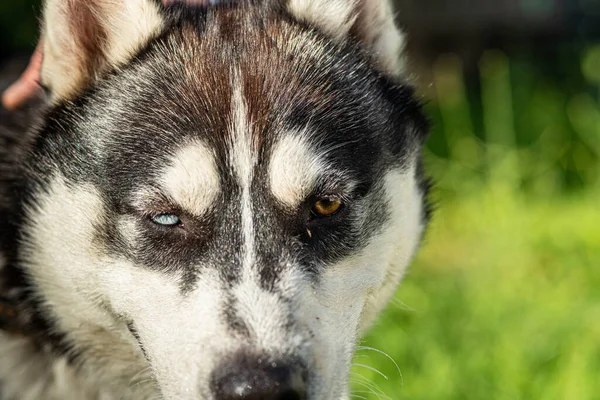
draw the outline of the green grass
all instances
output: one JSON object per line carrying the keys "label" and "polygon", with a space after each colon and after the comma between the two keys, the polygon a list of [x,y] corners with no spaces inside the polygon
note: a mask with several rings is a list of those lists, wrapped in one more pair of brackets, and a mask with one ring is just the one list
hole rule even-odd
{"label": "green grass", "polygon": [[[359,352],[355,362],[373,366],[386,375],[388,380],[370,370],[358,367],[353,370],[391,399],[576,399],[580,400],[597,398],[600,391],[600,270],[600,214],[597,195],[543,200],[521,197],[500,187],[490,187],[489,191],[442,205],[430,230],[424,247],[392,303],[364,344],[388,353],[398,365],[403,377],[391,361],[381,354],[368,350]],[[371,400],[379,397],[356,392]],[[358,384],[355,390],[370,390]]]}
{"label": "green grass", "polygon": [[[524,111],[517,104],[520,85],[515,84],[513,62],[493,51],[482,59],[481,117],[479,127],[458,73],[460,66],[455,57],[444,56],[434,74],[437,88],[454,89],[439,97],[429,106],[439,117],[434,135],[441,135],[445,146],[432,145],[426,157],[439,186],[434,195],[439,206],[423,247],[388,309],[361,345],[387,353],[367,349],[358,351],[352,375],[355,399],[524,399],[564,399],[583,400],[600,398],[600,194],[598,156],[600,152],[600,107],[592,95],[586,92],[570,94],[531,84],[533,108]],[[583,58],[584,72],[590,62],[600,63],[600,53],[593,49]],[[527,124],[540,127],[533,132],[524,132]],[[519,121],[522,113],[529,113],[529,121]],[[553,91],[554,96],[542,96]]]}

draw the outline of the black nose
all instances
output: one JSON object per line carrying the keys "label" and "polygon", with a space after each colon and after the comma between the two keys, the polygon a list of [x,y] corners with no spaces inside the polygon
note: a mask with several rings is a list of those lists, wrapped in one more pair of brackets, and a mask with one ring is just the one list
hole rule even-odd
{"label": "black nose", "polygon": [[266,358],[239,354],[225,362],[213,372],[211,382],[211,390],[217,400],[306,400],[306,380],[301,367],[292,361],[273,361]]}

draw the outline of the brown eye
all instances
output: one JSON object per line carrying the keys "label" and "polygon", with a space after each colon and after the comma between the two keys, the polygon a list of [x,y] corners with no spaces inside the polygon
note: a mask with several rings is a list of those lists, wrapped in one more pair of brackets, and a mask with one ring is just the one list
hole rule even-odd
{"label": "brown eye", "polygon": [[331,216],[341,210],[343,204],[342,204],[341,200],[333,198],[335,199],[322,199],[316,202],[313,207],[313,213],[318,216],[322,216],[324,217]]}

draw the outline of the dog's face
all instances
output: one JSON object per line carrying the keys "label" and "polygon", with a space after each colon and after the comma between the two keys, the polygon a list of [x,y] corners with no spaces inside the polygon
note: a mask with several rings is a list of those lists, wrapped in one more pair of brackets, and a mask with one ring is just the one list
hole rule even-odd
{"label": "dog's face", "polygon": [[[51,59],[60,52],[50,47],[44,75],[57,105],[50,111],[30,163],[22,257],[42,303],[90,379],[112,385],[123,398],[212,399],[339,399],[346,396],[347,378],[355,342],[395,289],[421,238],[424,221],[423,190],[418,178],[419,154],[427,125],[410,91],[392,78],[394,65],[357,39],[368,37],[347,33],[358,3],[337,1],[350,14],[322,22],[310,20],[311,10],[299,1],[274,5],[262,4],[163,10],[153,2],[131,0],[132,9],[119,10],[118,21],[137,21],[127,37],[110,20],[115,2],[95,0],[104,17],[102,51],[87,59],[91,46],[69,62],[77,68],[74,73]],[[47,24],[52,35],[52,15],[68,17],[71,9],[60,9],[59,0],[46,4]],[[135,37],[136,52],[110,48]],[[386,4],[377,2],[378,12],[385,16]],[[67,34],[78,34],[74,25]]]}

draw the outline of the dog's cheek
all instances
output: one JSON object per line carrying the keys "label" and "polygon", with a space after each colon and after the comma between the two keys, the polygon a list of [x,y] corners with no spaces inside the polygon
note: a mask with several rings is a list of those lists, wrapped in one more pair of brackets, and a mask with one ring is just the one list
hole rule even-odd
{"label": "dog's cheek", "polygon": [[370,243],[363,253],[363,265],[371,269],[375,276],[374,286],[367,293],[359,324],[359,334],[363,333],[372,323],[392,297],[419,247],[425,227],[424,194],[422,190],[417,172],[416,163],[406,168],[389,171],[384,180],[384,185],[390,214],[382,232],[371,239]]}
{"label": "dog's cheek", "polygon": [[[92,185],[68,183],[63,177],[57,177],[35,195],[35,205],[28,208],[24,234],[24,262],[58,330],[67,334],[68,343],[75,353],[83,352],[81,368],[93,382],[103,382],[127,397],[135,393],[136,398],[154,398],[157,393],[154,378],[158,380],[160,388],[172,398],[182,399],[191,398],[189,393],[197,393],[198,376],[208,376],[214,367],[213,355],[231,345],[226,330],[222,329],[220,307],[222,300],[218,278],[205,274],[198,279],[196,291],[182,293],[182,277],[178,274],[153,271],[105,250],[106,243],[99,233],[107,221],[102,197]],[[127,234],[132,225],[121,220],[120,233]],[[126,239],[135,241],[135,235],[128,235]],[[132,386],[131,382],[143,382]]]}
{"label": "dog's cheek", "polygon": [[[68,344],[76,354],[83,349],[86,355],[81,368],[99,381],[110,382],[114,385],[125,387],[144,367],[143,357],[126,327],[112,312],[108,288],[116,286],[113,278],[108,279],[109,271],[115,271],[115,262],[103,256],[103,252],[94,239],[97,225],[103,220],[103,207],[101,197],[91,184],[69,184],[58,174],[44,189],[37,191],[35,205],[27,206],[25,223],[23,227],[23,263],[34,284],[38,297],[44,300],[45,313],[59,333],[65,333]],[[119,354],[119,362],[114,363],[114,354]]]}
{"label": "dog's cheek", "polygon": [[102,252],[95,242],[95,226],[101,223],[103,214],[103,204],[100,195],[92,185],[84,184],[69,184],[60,175],[49,182],[45,190],[41,190],[34,196],[36,204],[26,209],[26,222],[23,228],[24,243],[22,247],[24,262],[29,274],[52,310],[56,314],[60,329],[67,331],[75,330],[84,322],[105,324],[110,322],[106,315],[97,307],[100,272],[103,268]]}
{"label": "dog's cheek", "polygon": [[357,340],[378,314],[393,294],[418,246],[423,230],[421,217],[422,197],[416,177],[414,168],[389,172],[384,179],[384,186],[387,199],[389,214],[383,222],[383,226],[369,238],[369,244],[358,253],[325,268],[312,289],[303,291],[297,302],[302,311],[298,313],[300,319],[308,326],[314,335],[312,351],[317,369],[325,382],[329,382],[329,393],[344,390],[355,344]]}

